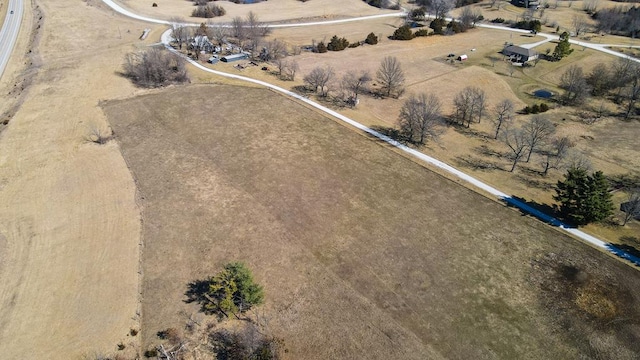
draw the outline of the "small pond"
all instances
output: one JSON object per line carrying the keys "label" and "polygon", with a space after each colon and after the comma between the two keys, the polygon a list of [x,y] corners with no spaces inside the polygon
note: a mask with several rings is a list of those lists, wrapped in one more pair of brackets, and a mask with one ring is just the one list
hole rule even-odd
{"label": "small pond", "polygon": [[552,97],[553,95],[554,94],[550,91],[545,89],[539,89],[533,92],[534,96],[547,99]]}

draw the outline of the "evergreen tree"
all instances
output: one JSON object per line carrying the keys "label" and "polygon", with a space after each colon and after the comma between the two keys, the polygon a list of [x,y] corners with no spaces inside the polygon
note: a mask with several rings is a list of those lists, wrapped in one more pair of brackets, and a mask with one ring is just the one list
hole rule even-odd
{"label": "evergreen tree", "polygon": [[555,60],[559,60],[573,52],[573,49],[570,48],[569,38],[569,34],[565,31],[560,35],[559,42],[556,46],[553,53],[553,57]]}
{"label": "evergreen tree", "polygon": [[409,25],[403,25],[394,31],[394,33],[392,37],[394,40],[409,40],[413,39],[414,36],[411,30]]}
{"label": "evergreen tree", "polygon": [[367,44],[374,45],[378,43],[378,37],[372,32],[370,33],[369,33],[365,41]]}
{"label": "evergreen tree", "polygon": [[560,203],[560,213],[566,218],[578,225],[584,225],[596,221],[600,221],[605,219],[612,214],[613,205],[609,191],[609,185],[602,172],[598,171],[590,176],[584,168],[573,168],[567,171],[564,181],[558,181],[556,188],[556,194],[553,199]]}
{"label": "evergreen tree", "polygon": [[334,35],[331,40],[327,45],[327,49],[331,51],[340,51],[345,49],[348,47],[349,43],[346,39],[347,38],[338,38],[337,35]]}
{"label": "evergreen tree", "polygon": [[213,311],[219,311],[228,316],[229,313],[242,313],[248,310],[254,305],[258,305],[263,302],[264,296],[262,287],[254,282],[251,272],[243,263],[236,262],[227,264],[222,272],[215,275],[210,281],[208,295],[210,302],[206,307]]}
{"label": "evergreen tree", "polygon": [[316,49],[318,53],[325,53],[329,50],[327,50],[327,46],[322,41],[317,44]]}

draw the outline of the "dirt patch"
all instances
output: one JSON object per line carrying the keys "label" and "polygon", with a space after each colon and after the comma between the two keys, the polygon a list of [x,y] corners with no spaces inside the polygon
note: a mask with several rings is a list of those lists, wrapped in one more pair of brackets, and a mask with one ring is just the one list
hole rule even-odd
{"label": "dirt patch", "polygon": [[[188,284],[216,273],[225,262],[237,260],[246,262],[266,291],[266,303],[261,309],[276,337],[284,338],[292,358],[318,359],[335,358],[571,358],[591,352],[589,343],[565,341],[558,331],[573,339],[598,325],[587,321],[582,328],[560,327],[574,315],[540,299],[543,279],[560,290],[565,284],[554,276],[555,265],[534,263],[551,252],[572,254],[572,265],[612,274],[611,288],[635,300],[626,303],[636,309],[639,285],[635,270],[516,212],[453,183],[360,134],[269,90],[222,85],[177,87],[157,94],[106,103],[105,109],[144,199],[144,265],[143,338],[145,348],[157,342],[156,332],[182,324],[199,311],[198,305],[184,303]],[[613,328],[605,334],[590,335],[592,340],[606,342],[613,338],[623,351],[636,352],[638,344]],[[638,315],[630,309],[629,327],[638,323]]]}

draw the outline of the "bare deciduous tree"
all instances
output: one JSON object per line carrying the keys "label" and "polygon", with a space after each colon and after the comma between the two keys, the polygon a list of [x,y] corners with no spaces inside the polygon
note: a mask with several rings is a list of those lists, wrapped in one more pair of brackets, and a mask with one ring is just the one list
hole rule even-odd
{"label": "bare deciduous tree", "polygon": [[514,105],[512,101],[508,99],[504,99],[495,106],[494,109],[496,116],[497,117],[493,120],[495,125],[495,134],[494,139],[498,139],[499,133],[503,126],[507,125],[511,122],[514,112]]}
{"label": "bare deciduous tree", "polygon": [[287,62],[287,65],[285,69],[285,73],[288,81],[295,81],[296,74],[299,69],[299,65],[297,61],[293,61]]}
{"label": "bare deciduous tree", "polygon": [[460,124],[469,127],[471,122],[475,121],[480,122],[486,108],[486,96],[484,91],[476,87],[468,86],[458,93],[454,99],[454,106],[456,111],[455,118]]}
{"label": "bare deciduous tree", "polygon": [[454,8],[455,1],[451,0],[432,0],[428,3],[427,8],[429,12],[433,13],[436,19],[444,19],[450,10]]}
{"label": "bare deciduous tree", "polygon": [[585,19],[581,15],[575,14],[572,19],[572,25],[575,31],[576,36],[577,36],[584,32],[588,30],[588,24]]}
{"label": "bare deciduous tree", "polygon": [[622,97],[622,92],[625,86],[630,82],[633,71],[634,61],[628,58],[618,58],[617,60],[611,63],[611,84],[611,88],[617,90],[616,92],[614,102],[619,103]]}
{"label": "bare deciduous tree", "polygon": [[569,149],[572,145],[570,141],[566,136],[561,138],[556,138],[540,153],[543,157],[541,164],[543,168],[543,175],[546,176],[549,170],[554,169],[559,169],[567,155]]}
{"label": "bare deciduous tree", "polygon": [[248,33],[245,27],[245,21],[241,17],[237,16],[232,19],[231,27],[230,28],[232,36],[238,41],[238,46],[242,47],[243,42],[247,39]]}
{"label": "bare deciduous tree", "polygon": [[390,96],[393,92],[396,98],[400,96],[404,90],[405,77],[399,61],[396,57],[387,56],[382,61],[376,75],[379,82],[381,83],[382,89],[386,96]]}
{"label": "bare deciduous tree", "polygon": [[287,44],[277,39],[273,39],[275,40],[268,41],[264,43],[259,55],[259,59],[266,62],[279,59],[288,55],[287,52]]}
{"label": "bare deciduous tree", "polygon": [[220,46],[227,42],[227,37],[229,36],[229,32],[228,28],[221,26],[209,26],[210,30],[211,40],[216,43]]}
{"label": "bare deciduous tree", "polygon": [[358,95],[365,90],[367,85],[372,79],[368,71],[363,70],[359,74],[354,71],[350,71],[345,74],[342,79],[341,85],[343,89],[347,92],[347,100],[352,106],[357,104],[358,99]]}
{"label": "bare deciduous tree", "polygon": [[174,17],[170,19],[172,31],[172,36],[178,44],[179,49],[182,49],[182,45],[191,37],[191,30],[188,26],[181,25],[185,23],[184,19],[178,17]]}
{"label": "bare deciduous tree", "polygon": [[586,171],[591,171],[592,167],[591,161],[582,153],[574,149],[569,151],[568,150],[564,164],[564,168],[569,170],[576,169],[583,169]]}
{"label": "bare deciduous tree", "polygon": [[328,84],[334,76],[333,68],[329,66],[325,67],[316,67],[307,75],[303,79],[304,83],[309,85],[313,91],[320,92],[321,96],[326,97],[328,94]]}
{"label": "bare deciduous tree", "polygon": [[524,157],[527,147],[526,135],[524,133],[521,129],[508,129],[503,132],[502,139],[505,144],[506,144],[510,151],[508,156],[512,161],[512,166],[510,172],[514,171],[516,167],[518,162]]}
{"label": "bare deciduous tree", "polygon": [[632,113],[635,108],[637,102],[640,97],[640,64],[636,63],[632,65],[630,81],[625,92],[627,102],[625,114],[625,119],[629,119]]}
{"label": "bare deciduous tree", "polygon": [[477,10],[474,9],[469,6],[463,7],[459,17],[459,21],[464,28],[467,29],[474,27],[481,17],[481,13]]}
{"label": "bare deciduous tree", "polygon": [[441,133],[443,123],[441,111],[441,104],[439,100],[435,95],[423,93],[417,96],[412,96],[403,104],[398,121],[402,132],[410,142],[414,142],[420,144],[424,144],[427,138],[437,139]]}
{"label": "bare deciduous tree", "polygon": [[582,104],[586,99],[589,92],[589,88],[584,75],[582,68],[576,65],[572,65],[561,75],[561,82],[560,86],[566,90],[562,97],[562,100],[565,104],[576,105]]}
{"label": "bare deciduous tree", "polygon": [[552,122],[541,116],[537,115],[532,118],[528,122],[524,124],[523,129],[528,148],[528,152],[526,162],[530,162],[531,155],[534,151],[538,150],[549,138],[555,131],[555,128]]}
{"label": "bare deciduous tree", "polygon": [[640,188],[635,188],[626,190],[627,194],[627,201],[624,207],[624,213],[623,226],[627,224],[632,218],[636,218],[640,216]]}
{"label": "bare deciduous tree", "polygon": [[125,59],[124,70],[125,75],[132,79],[133,82],[140,86],[147,87],[158,87],[173,83],[185,82],[189,81],[185,65],[185,60],[181,57],[174,54],[162,48],[153,47],[139,53],[131,53],[127,55]]}

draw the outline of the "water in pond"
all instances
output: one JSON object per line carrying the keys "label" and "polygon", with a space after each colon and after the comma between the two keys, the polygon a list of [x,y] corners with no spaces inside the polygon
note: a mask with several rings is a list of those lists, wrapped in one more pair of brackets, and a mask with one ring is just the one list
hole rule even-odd
{"label": "water in pond", "polygon": [[540,89],[533,92],[534,96],[541,98],[551,98],[553,95],[554,94],[550,91],[545,89]]}

